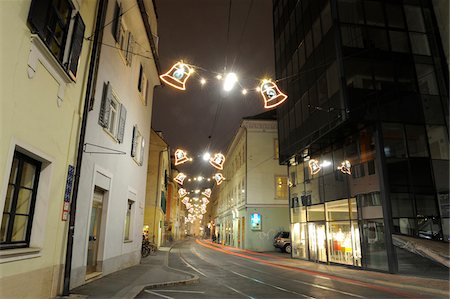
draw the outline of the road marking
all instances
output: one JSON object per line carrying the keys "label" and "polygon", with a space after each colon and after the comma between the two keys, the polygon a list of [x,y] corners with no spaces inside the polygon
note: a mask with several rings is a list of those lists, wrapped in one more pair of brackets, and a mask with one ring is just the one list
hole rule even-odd
{"label": "road marking", "polygon": [[175,299],[175,298],[167,296],[160,294],[157,293],[149,290],[143,290],[146,292],[160,297],[168,299]]}
{"label": "road marking", "polygon": [[227,285],[227,284],[222,283],[222,285],[230,289],[239,294],[243,296],[251,299],[255,299],[255,298],[248,295],[232,287]]}
{"label": "road marking", "polygon": [[198,291],[182,290],[157,290],[157,292],[166,292],[183,293],[192,293],[199,294],[203,294],[206,292]]}
{"label": "road marking", "polygon": [[294,294],[301,296],[305,298],[314,299],[314,297],[311,297],[294,291],[288,290],[284,288],[267,283],[266,283],[262,281],[239,273],[234,271],[229,271],[239,276],[243,277],[261,284],[269,286],[282,291]]}
{"label": "road marking", "polygon": [[197,269],[186,261],[184,258],[180,256],[180,258],[187,266],[195,271],[205,277],[206,277],[208,276],[204,274],[204,273]]}
{"label": "road marking", "polygon": [[338,290],[328,287],[311,283],[308,283],[303,281],[295,280],[291,280],[302,284],[303,284],[318,288],[326,290],[335,292],[346,295],[359,298],[367,298],[362,296],[347,292]]}

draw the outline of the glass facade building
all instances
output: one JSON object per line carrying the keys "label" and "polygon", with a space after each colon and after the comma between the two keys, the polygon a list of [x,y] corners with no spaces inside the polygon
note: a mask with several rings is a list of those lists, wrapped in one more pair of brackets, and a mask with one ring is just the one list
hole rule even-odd
{"label": "glass facade building", "polygon": [[449,242],[449,210],[448,70],[431,1],[427,0],[274,0],[273,10],[276,71],[279,86],[290,98],[277,109],[280,162],[288,166],[290,177],[290,207],[293,257],[391,272],[397,272],[398,262],[392,236],[399,235]]}

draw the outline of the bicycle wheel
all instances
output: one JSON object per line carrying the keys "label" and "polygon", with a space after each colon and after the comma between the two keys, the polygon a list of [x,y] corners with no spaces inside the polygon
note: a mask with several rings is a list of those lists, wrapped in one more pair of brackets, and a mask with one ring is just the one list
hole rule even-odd
{"label": "bicycle wheel", "polygon": [[150,248],[147,246],[142,246],[141,250],[141,254],[142,258],[143,258],[147,257],[150,253]]}
{"label": "bicycle wheel", "polygon": [[157,251],[157,250],[156,246],[152,245],[150,245],[149,254],[153,256],[154,255],[156,255]]}

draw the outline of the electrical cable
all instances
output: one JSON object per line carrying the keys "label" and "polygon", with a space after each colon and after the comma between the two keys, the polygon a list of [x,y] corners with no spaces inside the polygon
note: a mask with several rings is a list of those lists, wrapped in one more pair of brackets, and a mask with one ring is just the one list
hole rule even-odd
{"label": "electrical cable", "polygon": [[238,49],[236,53],[233,61],[232,68],[233,70],[235,63],[239,60],[237,60],[240,54],[241,46],[245,31],[249,18],[251,10],[253,6],[253,0],[251,0],[248,8],[247,13],[242,30],[240,36],[238,43]]}

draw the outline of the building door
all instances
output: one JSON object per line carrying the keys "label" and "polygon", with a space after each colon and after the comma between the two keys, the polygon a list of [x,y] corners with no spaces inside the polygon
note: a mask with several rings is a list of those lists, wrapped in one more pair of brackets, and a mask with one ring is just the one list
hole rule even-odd
{"label": "building door", "polygon": [[316,262],[327,262],[326,236],[325,233],[325,222],[309,222],[308,225],[309,252],[309,259]]}
{"label": "building door", "polygon": [[97,267],[98,247],[101,228],[102,209],[103,203],[104,191],[98,188],[95,188],[93,198],[90,221],[89,230],[88,249],[86,270],[86,274],[90,274],[94,272],[101,272]]}

